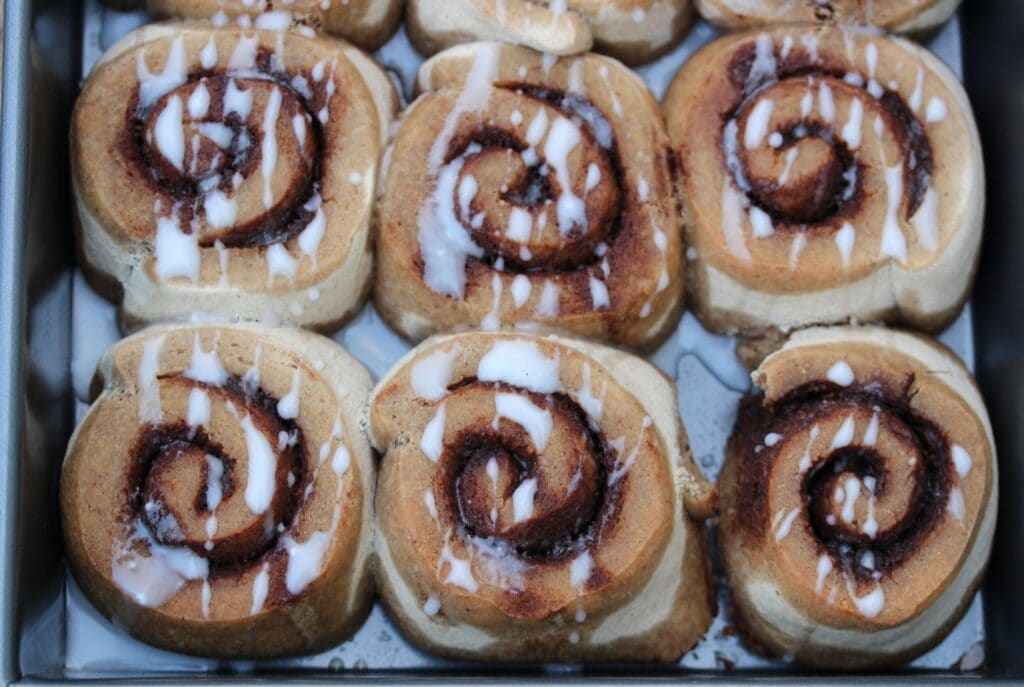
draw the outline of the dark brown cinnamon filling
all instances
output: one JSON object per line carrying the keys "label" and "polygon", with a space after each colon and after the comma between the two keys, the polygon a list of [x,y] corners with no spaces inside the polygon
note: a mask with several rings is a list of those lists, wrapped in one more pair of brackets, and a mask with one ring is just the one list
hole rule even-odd
{"label": "dark brown cinnamon filling", "polygon": [[[883,497],[889,488],[887,462],[907,458],[903,456],[882,456],[875,448],[855,443],[832,451],[828,456],[819,459],[799,483],[813,536],[825,554],[860,580],[869,579],[875,572],[890,573],[915,552],[920,543],[942,518],[952,481],[949,441],[942,430],[910,407],[913,377],[902,390],[892,390],[877,383],[845,388],[826,382],[813,382],[798,388],[777,402],[767,406],[759,393],[746,396],[742,401],[729,444],[730,455],[736,461],[735,521],[750,537],[764,538],[772,518],[767,506],[768,487],[780,447],[762,446],[763,439],[770,431],[784,435],[808,429],[822,418],[847,408],[878,408],[878,416],[888,431],[895,433],[916,447],[918,459],[913,469],[915,485],[904,513],[896,524],[870,537],[829,518],[828,504],[841,474],[875,479],[874,496]],[[869,551],[873,557],[873,568],[864,568],[861,558]]]}
{"label": "dark brown cinnamon filling", "polygon": [[[224,117],[224,96],[229,80],[234,80],[241,90],[255,80],[251,77],[239,76],[232,77],[220,72],[199,69],[189,74],[186,82],[146,109],[140,105],[138,91],[128,104],[118,144],[121,155],[138,170],[135,179],[145,184],[155,195],[166,199],[168,206],[173,206],[183,232],[190,233],[192,220],[204,214],[201,200],[204,192],[214,190],[229,191],[236,173],[247,178],[256,172],[261,155],[260,122],[242,120],[235,112]],[[324,84],[314,82],[309,71],[274,71],[271,51],[260,46],[256,60],[259,79],[270,82],[283,91],[281,117],[299,114],[306,116],[313,153],[306,162],[303,172],[270,209],[250,221],[235,224],[216,238],[203,237],[199,243],[204,247],[212,247],[217,239],[226,247],[259,247],[284,242],[298,235],[310,222],[315,211],[304,206],[318,191],[321,185],[323,158],[327,149],[326,134],[317,115],[329,100]],[[181,171],[168,162],[147,139],[154,115],[159,112],[167,99],[179,91],[190,90],[202,79],[210,94],[209,110],[197,123],[223,124],[231,131],[231,143],[227,150],[202,137],[194,162]],[[305,95],[296,90],[296,79],[304,80],[310,92]]]}
{"label": "dark brown cinnamon filling", "polygon": [[[795,143],[794,133],[802,126],[800,139],[812,138],[822,141],[832,149],[832,156],[819,175],[785,187],[773,180],[758,179],[749,173],[745,150],[738,150],[742,170],[730,170],[735,175],[739,171],[748,183],[737,182],[746,193],[751,204],[764,210],[776,222],[776,228],[837,228],[835,220],[853,215],[863,199],[862,178],[856,156],[835,134],[834,124],[811,119],[785,127],[781,149],[785,150]],[[883,94],[876,101],[903,149],[907,151],[903,158],[903,203],[906,219],[912,217],[922,202],[933,170],[933,158],[929,139],[921,123],[899,93],[879,84]],[[774,74],[766,76],[753,71],[757,48],[750,42],[735,53],[729,67],[729,79],[742,95],[739,102],[723,116],[723,125],[731,120],[740,120],[746,111],[754,105],[763,90],[787,79],[830,79],[851,86],[842,80],[847,73],[841,70],[824,68],[802,49],[794,48],[784,59],[772,46],[776,68]],[[848,188],[846,180],[853,180],[853,188]],[[723,141],[723,155],[727,157]]]}
{"label": "dark brown cinnamon filling", "polygon": [[[518,243],[507,238],[505,225],[497,226],[485,215],[481,226],[474,228],[466,218],[462,218],[466,228],[486,254],[481,258],[470,256],[469,261],[494,266],[499,259],[504,270],[514,273],[548,273],[571,272],[590,269],[603,258],[598,253],[599,244],[612,245],[623,226],[622,189],[623,171],[612,126],[600,110],[588,99],[559,89],[512,82],[495,84],[499,88],[530,98],[558,110],[578,127],[586,145],[602,151],[601,167],[613,177],[613,190],[607,198],[603,198],[594,214],[587,213],[587,226],[575,225],[564,232],[556,245],[532,246],[529,259],[524,258]],[[503,162],[507,167],[506,188],[499,193],[503,201],[530,211],[547,208],[552,226],[556,216],[556,201],[560,191],[551,174],[542,173],[543,151],[537,151],[542,165],[526,166],[518,155]],[[530,145],[497,123],[489,122],[452,138],[444,159],[446,164],[465,154],[472,144],[482,149],[468,158],[501,156],[506,152],[523,153]],[[481,209],[474,204],[474,214]]]}
{"label": "dark brown cinnamon filling", "polygon": [[506,547],[517,555],[537,562],[558,561],[595,546],[613,523],[620,506],[622,487],[629,474],[611,486],[607,479],[615,467],[616,456],[597,430],[590,426],[585,413],[569,396],[560,393],[541,395],[506,385],[484,384],[470,378],[452,386],[453,393],[469,388],[485,388],[488,392],[503,391],[525,395],[552,414],[554,423],[568,423],[578,442],[571,451],[580,458],[578,479],[572,489],[547,490],[542,482],[536,494],[534,515],[518,523],[509,523],[495,517],[492,508],[510,500],[513,494],[526,480],[539,477],[544,465],[526,433],[503,423],[484,422],[463,428],[454,440],[447,444],[439,461],[436,493],[443,494],[445,510],[455,517],[461,535],[499,548]]}
{"label": "dark brown cinnamon filling", "polygon": [[[291,525],[310,479],[306,467],[306,449],[302,432],[294,421],[281,418],[276,413],[277,400],[260,388],[254,388],[231,376],[223,386],[212,386],[181,377],[166,378],[190,388],[195,388],[234,404],[240,414],[248,415],[255,427],[273,440],[272,447],[277,455],[274,494],[266,513],[259,516],[249,513],[246,521],[225,536],[208,536],[204,530],[207,519],[214,514],[207,497],[212,478],[206,456],[212,456],[223,464],[223,473],[220,478],[221,504],[235,496],[239,486],[237,458],[229,455],[205,430],[182,423],[143,426],[132,452],[131,471],[128,480],[130,490],[123,515],[126,527],[137,518],[146,528],[154,541],[164,546],[186,546],[210,561],[211,575],[234,574],[273,552],[281,532]],[[282,449],[277,442],[282,435],[289,438]],[[213,548],[207,548],[207,541],[213,541]]]}

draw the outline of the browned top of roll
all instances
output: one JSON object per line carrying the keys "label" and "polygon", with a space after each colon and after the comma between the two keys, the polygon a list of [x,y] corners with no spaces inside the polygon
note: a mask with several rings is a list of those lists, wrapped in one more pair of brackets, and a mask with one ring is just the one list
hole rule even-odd
{"label": "browned top of roll", "polygon": [[918,45],[850,28],[791,26],[726,36],[704,47],[682,68],[663,104],[681,169],[681,184],[690,242],[699,260],[750,287],[777,293],[795,293],[849,284],[887,266],[911,273],[957,258],[946,250],[980,231],[982,199],[975,194],[983,174],[976,130],[963,88],[945,66]]}
{"label": "browned top of roll", "polygon": [[918,616],[934,602],[964,565],[982,566],[984,561],[966,560],[978,536],[991,537],[990,498],[995,488],[994,450],[984,408],[968,374],[950,353],[911,335],[874,330],[841,329],[836,333],[814,329],[765,361],[753,376],[764,392],[744,400],[729,446],[730,463],[723,478],[727,546],[740,547],[755,572],[760,559],[771,560],[771,567],[751,574],[770,577],[804,613],[833,627],[893,627]]}
{"label": "browned top of roll", "polygon": [[102,228],[116,245],[133,247],[142,266],[156,282],[179,281],[212,288],[229,286],[252,291],[275,291],[312,286],[340,269],[367,223],[383,126],[391,112],[380,112],[361,70],[363,57],[343,43],[300,33],[187,24],[145,26],[112,48],[84,84],[72,121],[72,157],[81,211]]}
{"label": "browned top of roll", "polygon": [[[653,98],[638,78],[612,59],[592,55],[554,60],[521,48],[480,43],[449,49],[424,64],[419,75],[420,98],[407,110],[390,152],[378,212],[378,305],[410,337],[466,325],[490,328],[533,322],[640,346],[661,333],[667,316],[677,308],[681,290],[681,235],[667,152],[667,138]],[[428,324],[412,328],[405,320],[425,320]]]}

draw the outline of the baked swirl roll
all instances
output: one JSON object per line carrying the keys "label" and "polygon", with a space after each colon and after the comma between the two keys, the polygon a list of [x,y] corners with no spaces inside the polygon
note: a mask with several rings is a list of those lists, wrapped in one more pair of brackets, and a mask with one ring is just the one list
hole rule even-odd
{"label": "baked swirl roll", "polygon": [[80,252],[85,273],[105,294],[121,303],[123,319],[131,322],[184,318],[193,312],[327,328],[337,325],[359,306],[368,289],[372,260],[368,232],[380,152],[398,100],[385,74],[361,52],[337,40],[284,31],[254,30],[186,23],[153,25],[134,31],[110,49],[87,80],[76,105],[71,126],[73,179],[77,201]]}
{"label": "baked swirl roll", "polygon": [[690,0],[557,0],[552,2],[531,0],[410,0],[407,18],[407,27],[411,40],[420,52],[429,55],[461,42],[477,40],[499,41],[521,45],[553,55],[570,55],[593,50],[611,55],[627,64],[634,65],[650,61],[674,47],[690,24],[692,13]]}
{"label": "baked swirl roll", "polygon": [[683,292],[680,220],[668,160],[668,139],[654,99],[635,75],[612,59],[591,54],[554,61],[526,49],[486,42],[454,47],[424,63],[418,75],[419,97],[406,111],[390,149],[378,207],[376,305],[390,324],[406,337],[416,340],[440,331],[473,327],[488,329],[530,323],[636,347],[651,346],[672,331],[681,309]]}
{"label": "baked swirl roll", "polygon": [[969,104],[958,80],[935,56],[913,43],[846,28],[786,27],[727,36],[704,47],[682,68],[670,88],[663,107],[681,170],[680,183],[692,260],[688,268],[693,310],[714,330],[750,334],[760,330],[859,320],[899,321],[926,330],[939,330],[957,316],[973,278],[982,229],[984,177],[979,140]]}
{"label": "baked swirl roll", "polygon": [[412,351],[377,385],[370,403],[371,442],[383,455],[377,495],[377,569],[383,603],[404,633],[420,646],[445,656],[509,661],[676,660],[696,642],[712,620],[704,528],[697,520],[708,515],[715,495],[692,463],[685,432],[678,419],[673,384],[642,360],[616,350],[574,340],[529,335],[470,333],[433,338]]}
{"label": "baked swirl roll", "polygon": [[254,22],[256,26],[288,26],[294,24],[306,25],[342,37],[367,50],[375,50],[393,34],[400,22],[403,6],[402,0],[258,0],[148,0],[148,8],[157,15],[220,20],[243,18]]}
{"label": "baked swirl roll", "polygon": [[762,25],[807,22],[848,24],[879,27],[891,32],[921,34],[935,29],[948,20],[960,4],[960,0],[886,0],[880,3],[869,0],[695,0],[698,11],[708,21],[727,29],[749,28]]}
{"label": "baked swirl roll", "polygon": [[62,473],[60,499],[68,562],[82,590],[102,613],[142,641],[183,653],[224,658],[268,658],[328,649],[355,631],[368,613],[372,598],[370,560],[374,463],[358,421],[372,384],[368,373],[335,343],[305,331],[238,326],[151,327],[115,345],[102,357],[97,376],[98,396],[71,439]]}
{"label": "baked swirl roll", "polygon": [[987,562],[995,526],[997,497],[995,450],[986,409],[970,375],[949,350],[916,335],[882,329],[841,327],[801,331],[752,374],[761,393],[743,401],[719,482],[722,495],[721,544],[738,626],[758,647],[821,668],[842,669],[890,666],[913,658],[943,639],[969,605]]}

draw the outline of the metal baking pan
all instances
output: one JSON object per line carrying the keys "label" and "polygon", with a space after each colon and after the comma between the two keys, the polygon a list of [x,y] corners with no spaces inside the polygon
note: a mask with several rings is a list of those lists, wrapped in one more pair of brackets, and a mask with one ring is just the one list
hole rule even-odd
{"label": "metal baking pan", "polygon": [[[1024,260],[1024,132],[1017,123],[1024,117],[1024,4],[1015,0],[973,0],[931,42],[931,47],[965,77],[984,142],[989,181],[987,227],[974,304],[941,338],[975,367],[989,406],[998,442],[1003,493],[994,555],[983,591],[963,621],[939,647],[899,671],[884,675],[846,677],[812,673],[787,663],[760,659],[746,651],[729,630],[727,614],[721,614],[705,640],[679,663],[666,666],[496,666],[438,661],[410,647],[377,608],[354,639],[315,657],[264,663],[220,662],[184,657],[143,646],[97,615],[67,577],[62,561],[56,485],[66,440],[83,405],[83,385],[100,350],[117,336],[112,308],[92,293],[74,268],[66,136],[70,111],[81,77],[105,46],[145,17],[106,11],[92,0],[7,0],[4,19],[0,169],[0,520],[0,641],[0,677],[4,684],[49,684],[92,681],[121,684],[182,683],[204,678],[239,684],[269,680],[506,681],[544,678],[575,682],[583,678],[746,681],[765,679],[832,684],[839,680],[936,682],[969,677],[997,681],[1024,679],[1024,549],[1015,533],[1024,519],[1024,500],[1013,495],[1024,488],[1024,290],[1019,266]],[[684,381],[680,404],[699,462],[714,477],[737,397],[748,382],[733,360],[731,340],[706,334],[689,315],[674,336],[651,360]],[[369,308],[334,338],[348,347],[378,376],[407,346],[385,330]],[[699,23],[673,55],[640,70],[658,96],[686,55],[715,32]],[[377,54],[409,86],[415,66],[401,35]]]}

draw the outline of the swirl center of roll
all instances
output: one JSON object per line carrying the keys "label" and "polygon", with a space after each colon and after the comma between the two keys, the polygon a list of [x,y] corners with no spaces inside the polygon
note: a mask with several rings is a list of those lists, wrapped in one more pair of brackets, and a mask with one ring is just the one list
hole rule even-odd
{"label": "swirl center of roll", "polygon": [[603,449],[595,440],[580,411],[571,400],[560,395],[541,395],[502,385],[497,387],[473,383],[452,393],[459,397],[461,429],[455,440],[446,445],[437,478],[450,499],[453,512],[467,535],[501,543],[527,556],[559,556],[578,548],[596,519],[605,497]]}
{"label": "swirl center of roll", "polygon": [[258,390],[247,389],[240,380],[231,377],[221,386],[208,385],[178,376],[160,380],[161,395],[171,402],[178,399],[189,406],[190,414],[206,413],[208,418],[220,418],[221,422],[204,421],[195,426],[182,421],[144,427],[134,451],[137,475],[128,518],[138,518],[158,545],[188,548],[217,565],[239,564],[259,557],[273,545],[281,527],[290,524],[298,500],[296,491],[304,476],[300,430],[273,410],[274,401]]}

